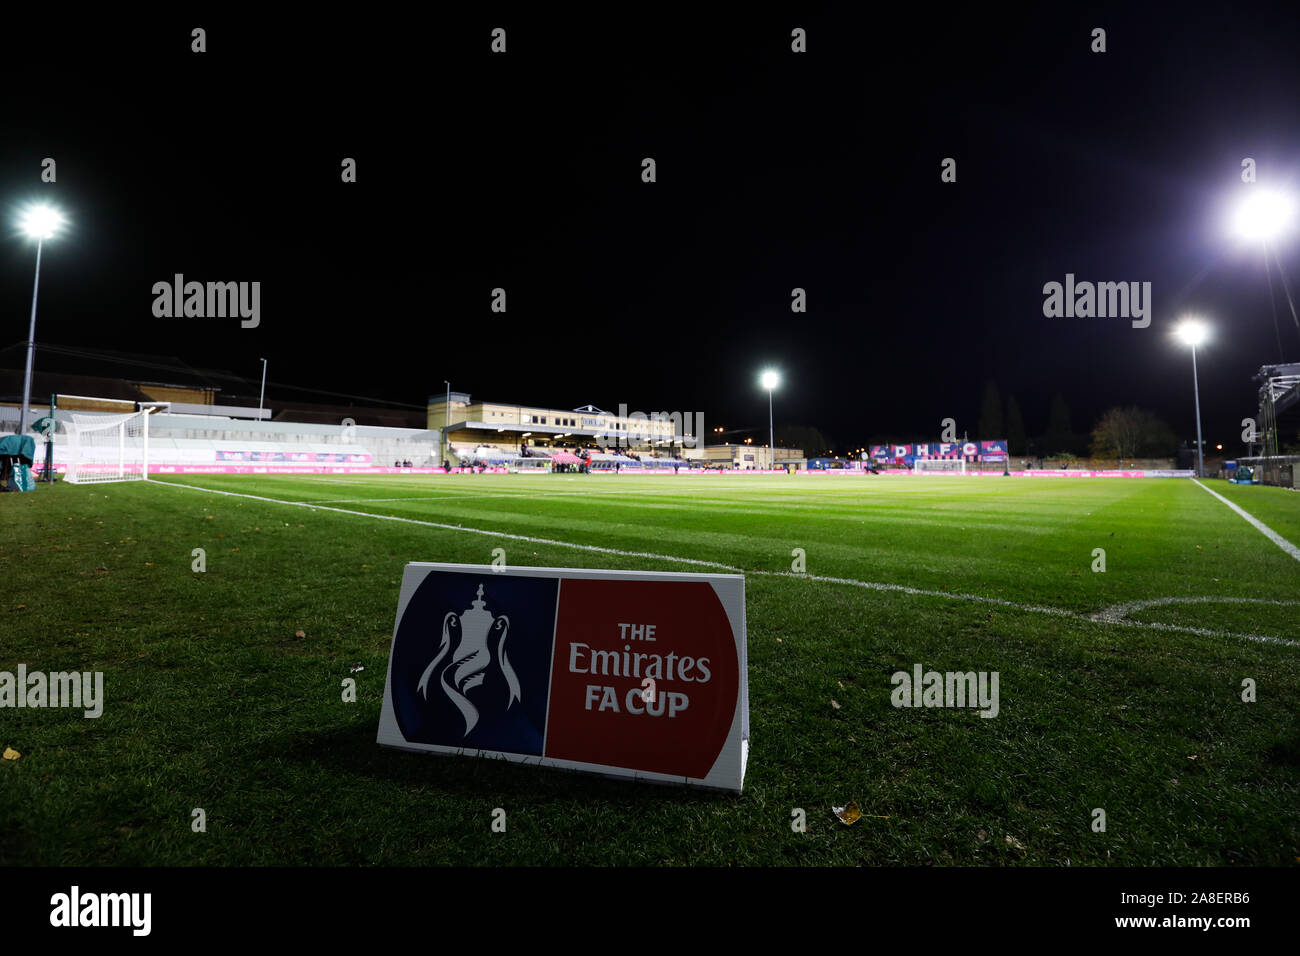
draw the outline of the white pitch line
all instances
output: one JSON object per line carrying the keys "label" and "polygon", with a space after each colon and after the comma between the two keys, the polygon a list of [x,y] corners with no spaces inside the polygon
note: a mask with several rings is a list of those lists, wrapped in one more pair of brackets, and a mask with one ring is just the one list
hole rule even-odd
{"label": "white pitch line", "polygon": [[1233,502],[1204,485],[1199,480],[1192,478],[1193,482],[1222,502],[1246,520],[1293,558],[1300,562],[1300,548],[1277,533]]}
{"label": "white pitch line", "polygon": [[320,499],[317,503],[328,504],[384,502],[396,502],[467,500],[506,498],[527,498],[540,500],[548,497],[615,495],[631,496],[636,493],[630,490],[623,491],[593,491],[545,492],[534,494],[506,493],[490,493],[458,496],[452,495],[416,495],[386,498],[366,498]]}
{"label": "white pitch line", "polygon": [[[1264,635],[1244,634],[1168,624],[1133,621],[1118,613],[1126,604],[1109,610],[1116,613],[1088,615],[1046,606],[1021,604],[1000,598],[940,590],[921,589],[903,585],[801,573],[739,568],[724,563],[649,552],[633,551],[410,518],[378,514],[256,495],[205,488],[172,481],[157,481],[162,485],[277,504],[325,511],[520,541],[621,556],[648,558],[748,575],[789,578],[852,586],[870,590],[993,605],[1013,610],[1049,615],[1087,624],[1103,624],[1148,628],[1215,637],[1236,637],[1258,642],[1300,647],[1300,642]],[[1284,603],[1261,599],[1261,603]]]}
{"label": "white pitch line", "polygon": [[647,552],[637,552],[549,539],[438,522],[331,507],[326,505],[272,498],[264,496],[218,490],[171,481],[159,481],[157,484],[215,494],[244,498],[278,504],[384,520],[522,541],[618,555],[649,558],[743,573],[742,569],[715,562]]}

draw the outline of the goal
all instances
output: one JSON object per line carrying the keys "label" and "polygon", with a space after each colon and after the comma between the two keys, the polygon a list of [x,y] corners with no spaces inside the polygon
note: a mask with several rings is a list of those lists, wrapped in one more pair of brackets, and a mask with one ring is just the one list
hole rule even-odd
{"label": "goal", "polygon": [[66,480],[72,483],[94,483],[133,480],[147,480],[149,427],[148,418],[153,408],[143,406],[140,411],[115,415],[72,414],[72,421],[66,423],[67,465]]}
{"label": "goal", "polygon": [[914,474],[966,474],[966,462],[965,458],[951,459],[931,459],[917,458],[914,463]]}

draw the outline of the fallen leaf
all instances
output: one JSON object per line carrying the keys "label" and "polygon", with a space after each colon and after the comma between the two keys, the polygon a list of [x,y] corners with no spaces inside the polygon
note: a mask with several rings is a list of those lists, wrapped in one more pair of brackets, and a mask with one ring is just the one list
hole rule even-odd
{"label": "fallen leaf", "polygon": [[833,699],[830,700],[831,704],[833,708],[837,711],[841,709],[841,705]]}
{"label": "fallen leaf", "polygon": [[295,638],[305,638],[306,635],[304,630],[299,629],[295,633]]}
{"label": "fallen leaf", "polygon": [[989,837],[988,832],[982,828],[977,830],[975,835],[978,842],[984,843],[988,841]]}
{"label": "fallen leaf", "polygon": [[832,811],[837,818],[846,826],[850,826],[861,818],[862,814],[856,802],[851,801],[847,805],[840,807],[836,807],[832,806]]}
{"label": "fallen leaf", "polygon": [[8,760],[17,760],[22,756],[21,753],[10,747],[6,747],[3,753],[3,759]]}
{"label": "fallen leaf", "polygon": [[1006,843],[1013,848],[1019,850],[1026,850],[1025,846],[1017,839],[1010,835],[1006,835],[1005,838]]}

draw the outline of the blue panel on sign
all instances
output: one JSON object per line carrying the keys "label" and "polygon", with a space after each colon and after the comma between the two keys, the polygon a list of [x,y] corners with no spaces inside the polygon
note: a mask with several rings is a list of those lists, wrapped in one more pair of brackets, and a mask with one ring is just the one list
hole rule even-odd
{"label": "blue panel on sign", "polygon": [[392,698],[397,722],[407,741],[434,745],[541,755],[544,741],[558,584],[557,579],[476,573],[431,572],[414,592],[398,625],[392,659]]}

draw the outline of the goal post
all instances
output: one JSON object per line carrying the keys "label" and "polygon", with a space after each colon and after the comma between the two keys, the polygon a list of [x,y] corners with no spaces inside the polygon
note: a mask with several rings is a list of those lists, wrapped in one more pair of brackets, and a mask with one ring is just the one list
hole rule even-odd
{"label": "goal post", "polygon": [[917,458],[914,463],[914,474],[966,474],[966,462],[965,458],[949,459],[933,459]]}
{"label": "goal post", "polygon": [[67,468],[65,479],[71,483],[97,483],[148,479],[149,449],[149,415],[167,403],[140,403],[139,410],[121,414],[101,414],[73,413],[69,422],[65,422],[67,442]]}

